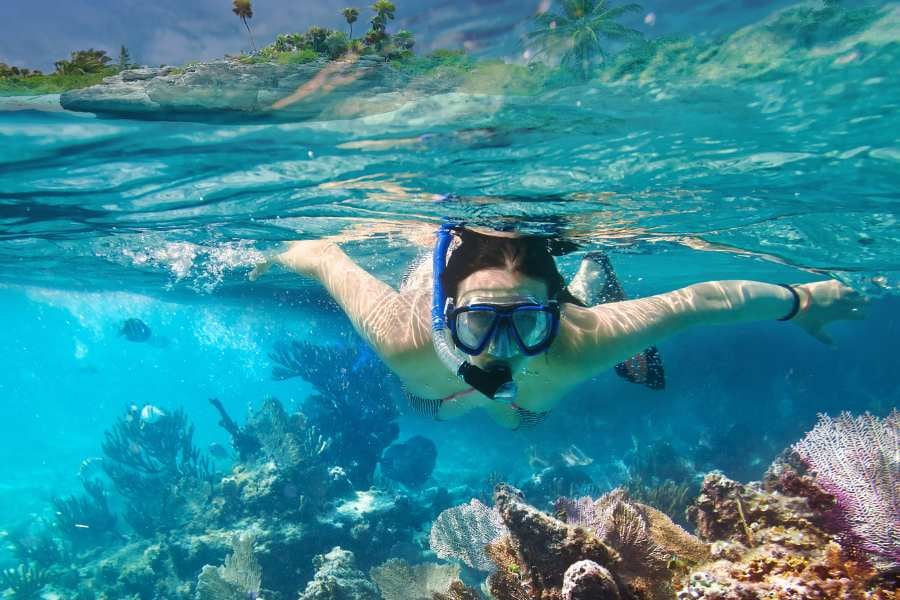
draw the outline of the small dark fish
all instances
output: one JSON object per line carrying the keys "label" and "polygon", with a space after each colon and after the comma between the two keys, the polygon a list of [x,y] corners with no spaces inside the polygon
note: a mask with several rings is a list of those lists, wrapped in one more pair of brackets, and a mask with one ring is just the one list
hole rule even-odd
{"label": "small dark fish", "polygon": [[220,459],[225,459],[229,457],[229,453],[225,447],[220,444],[216,442],[209,443],[208,449],[209,453],[214,457]]}
{"label": "small dark fish", "polygon": [[118,334],[125,336],[129,341],[136,342],[145,342],[150,338],[152,333],[150,328],[142,320],[135,318],[128,318],[123,324]]}

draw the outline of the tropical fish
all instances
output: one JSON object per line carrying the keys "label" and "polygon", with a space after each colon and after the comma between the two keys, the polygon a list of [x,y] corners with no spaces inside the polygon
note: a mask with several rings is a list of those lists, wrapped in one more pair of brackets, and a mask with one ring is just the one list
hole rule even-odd
{"label": "tropical fish", "polygon": [[166,413],[159,408],[151,404],[147,404],[140,410],[140,418],[143,425],[151,425],[157,422],[161,419],[166,416]]}
{"label": "tropical fish", "polygon": [[221,459],[226,459],[230,456],[228,450],[221,444],[217,442],[213,442],[209,444],[208,449],[209,454],[216,458]]}
{"label": "tropical fish", "polygon": [[152,333],[151,329],[142,320],[135,318],[128,318],[123,324],[118,334],[125,336],[127,340],[134,342],[145,342],[151,337]]}

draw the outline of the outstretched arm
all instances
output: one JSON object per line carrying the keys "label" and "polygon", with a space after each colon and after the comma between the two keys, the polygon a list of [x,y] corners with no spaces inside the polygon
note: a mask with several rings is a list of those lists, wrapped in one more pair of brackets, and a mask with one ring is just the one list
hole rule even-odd
{"label": "outstretched arm", "polygon": [[250,274],[250,279],[255,280],[274,264],[280,265],[296,273],[314,278],[322,284],[347,315],[356,330],[374,349],[382,358],[389,362],[407,349],[412,343],[412,338],[418,330],[410,320],[416,318],[417,314],[411,307],[412,300],[409,296],[401,294],[363,269],[340,249],[338,245],[329,241],[311,240],[291,242],[287,250],[258,265]]}
{"label": "outstretched arm", "polygon": [[[731,323],[779,319],[789,314],[794,304],[794,298],[790,291],[778,285],[739,280],[701,283],[667,293],[641,299],[605,304],[585,309],[567,305],[564,322],[567,344],[561,350],[572,357],[572,362],[581,377],[589,377],[674,334],[694,325]],[[865,300],[860,294],[836,281],[823,281],[793,286],[800,297],[799,311],[791,321],[821,341],[830,344],[831,340],[822,328],[831,321],[847,319],[862,319]]]}

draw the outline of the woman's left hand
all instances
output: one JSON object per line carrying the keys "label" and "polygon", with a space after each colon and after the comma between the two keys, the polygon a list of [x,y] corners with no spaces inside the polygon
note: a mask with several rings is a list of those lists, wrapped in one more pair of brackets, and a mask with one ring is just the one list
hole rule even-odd
{"label": "woman's left hand", "polygon": [[796,324],[818,340],[830,346],[834,346],[834,341],[824,330],[825,326],[832,322],[842,320],[860,320],[865,318],[865,308],[869,300],[855,290],[835,280],[828,280],[804,284],[793,285],[800,296],[801,303],[799,313],[791,320]]}

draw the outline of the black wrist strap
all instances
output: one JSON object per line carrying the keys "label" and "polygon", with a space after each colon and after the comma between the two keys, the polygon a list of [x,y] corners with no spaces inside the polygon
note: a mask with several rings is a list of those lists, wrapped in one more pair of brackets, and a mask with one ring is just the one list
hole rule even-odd
{"label": "black wrist strap", "polygon": [[778,285],[788,290],[793,295],[793,305],[789,313],[783,317],[776,320],[780,321],[786,321],[790,320],[796,316],[800,309],[801,302],[800,295],[794,287],[788,284],[779,283]]}

